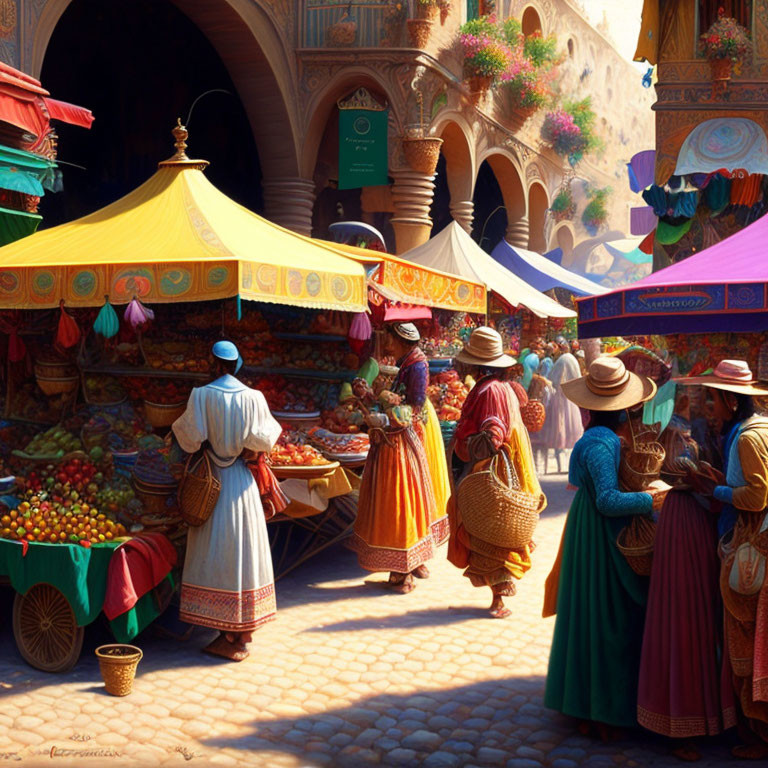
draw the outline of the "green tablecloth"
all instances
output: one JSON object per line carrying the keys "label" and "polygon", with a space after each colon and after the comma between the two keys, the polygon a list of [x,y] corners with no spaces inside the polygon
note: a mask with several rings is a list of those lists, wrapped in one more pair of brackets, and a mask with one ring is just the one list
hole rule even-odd
{"label": "green tablecloth", "polygon": [[[30,543],[26,556],[22,555],[23,549],[21,543],[0,539],[0,576],[7,576],[14,590],[23,595],[34,585],[42,582],[50,584],[60,591],[69,603],[79,626],[84,626],[93,622],[102,610],[106,592],[108,567],[112,554],[120,543],[114,542],[96,544],[88,548],[79,545]],[[110,624],[117,641],[124,642],[129,641],[160,614],[151,591],[142,597],[130,611],[115,618]],[[170,573],[166,578],[174,585],[173,577]]]}

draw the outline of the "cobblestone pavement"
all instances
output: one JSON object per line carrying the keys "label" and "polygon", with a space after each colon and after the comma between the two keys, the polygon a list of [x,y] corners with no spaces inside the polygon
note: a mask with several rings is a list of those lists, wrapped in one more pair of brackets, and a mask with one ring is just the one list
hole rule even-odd
{"label": "cobblestone pavement", "polygon": [[[510,602],[514,616],[504,621],[485,618],[490,594],[474,588],[445,559],[444,549],[431,565],[433,577],[407,596],[388,594],[378,584],[385,576],[362,574],[353,554],[342,548],[332,550],[278,583],[278,619],[257,632],[250,659],[240,664],[220,662],[198,652],[213,636],[201,629],[183,644],[146,633],[136,641],[145,651],[132,696],[117,699],[104,694],[92,649],[107,636],[99,626],[89,628],[80,665],[64,676],[45,675],[24,665],[16,651],[11,632],[9,595],[0,604],[5,619],[0,634],[0,763],[16,760],[25,765],[127,765],[360,766],[372,765],[441,767],[486,766],[573,768],[577,766],[678,766],[667,754],[664,742],[636,732],[625,742],[605,746],[579,736],[567,719],[543,708],[542,699],[553,620],[540,619],[544,579],[555,556],[570,496],[562,475],[544,483],[551,503],[539,526],[533,567]],[[704,766],[729,763],[724,745],[706,745]]]}

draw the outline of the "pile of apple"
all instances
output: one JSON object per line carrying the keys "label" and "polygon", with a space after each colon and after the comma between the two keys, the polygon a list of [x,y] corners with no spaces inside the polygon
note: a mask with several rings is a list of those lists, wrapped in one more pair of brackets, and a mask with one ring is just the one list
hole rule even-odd
{"label": "pile of apple", "polygon": [[92,462],[75,459],[58,467],[51,463],[39,471],[34,470],[18,480],[19,487],[23,489],[22,499],[16,508],[8,510],[0,519],[0,538],[52,543],[76,543],[84,546],[112,540],[126,535],[126,528],[111,515],[121,507],[110,504],[107,511],[99,502],[107,498],[104,484],[104,475]]}
{"label": "pile of apple", "polygon": [[430,385],[427,390],[427,394],[435,408],[440,421],[456,421],[460,419],[463,406],[470,389],[463,383],[455,370],[446,370],[431,377]]}

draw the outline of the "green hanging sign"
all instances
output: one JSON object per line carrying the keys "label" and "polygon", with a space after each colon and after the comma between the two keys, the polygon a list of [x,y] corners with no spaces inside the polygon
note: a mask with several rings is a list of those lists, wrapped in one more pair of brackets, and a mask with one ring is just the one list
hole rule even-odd
{"label": "green hanging sign", "polygon": [[357,108],[341,107],[339,111],[339,147],[338,188],[343,190],[371,186],[386,185],[388,181],[388,110],[384,108]]}

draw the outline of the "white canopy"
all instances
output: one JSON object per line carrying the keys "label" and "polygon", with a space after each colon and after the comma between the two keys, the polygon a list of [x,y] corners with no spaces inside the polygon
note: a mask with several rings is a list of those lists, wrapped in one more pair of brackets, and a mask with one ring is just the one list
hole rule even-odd
{"label": "white canopy", "polygon": [[467,279],[485,284],[489,291],[494,291],[512,306],[523,306],[538,316],[564,318],[575,317],[575,313],[534,288],[499,264],[488,254],[482,250],[458,223],[454,221],[429,241],[403,254],[403,258],[423,266],[462,276]]}

